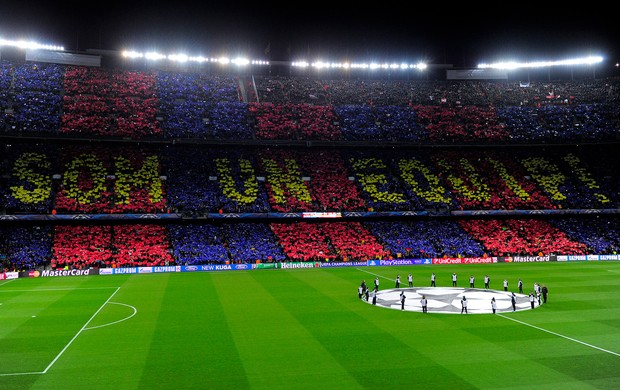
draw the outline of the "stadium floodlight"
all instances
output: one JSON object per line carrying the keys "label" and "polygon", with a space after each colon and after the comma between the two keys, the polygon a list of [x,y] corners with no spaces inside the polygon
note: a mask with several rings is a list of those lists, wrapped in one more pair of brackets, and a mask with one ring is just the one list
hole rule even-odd
{"label": "stadium floodlight", "polygon": [[252,60],[242,57],[231,59],[227,57],[219,57],[221,58],[198,56],[190,56],[186,54],[179,53],[169,54],[168,55],[155,52],[140,53],[136,51],[125,50],[120,53],[125,58],[133,59],[144,58],[148,60],[163,60],[165,59],[172,62],[182,63],[189,62],[204,63],[208,62],[213,63],[217,63],[225,65],[232,63],[239,66],[245,66],[250,64],[255,65],[269,65],[269,61],[259,60]]}
{"label": "stadium floodlight", "polygon": [[478,65],[477,67],[481,69],[491,69],[512,70],[522,68],[537,68],[557,66],[591,65],[602,62],[604,58],[601,56],[591,56],[587,57],[552,61],[545,61],[523,62],[523,63],[514,61],[508,62],[500,62],[488,64],[484,63]]}
{"label": "stadium floodlight", "polygon": [[169,59],[169,60],[177,62],[186,62],[189,60],[189,56],[188,56],[184,54],[171,54],[166,57]]}
{"label": "stadium floodlight", "polygon": [[351,68],[356,69],[367,69],[371,66],[369,64],[365,63],[353,63],[352,65],[351,63]]}
{"label": "stadium floodlight", "polygon": [[32,41],[18,40],[9,40],[0,38],[0,46],[7,46],[14,47],[22,49],[34,49],[56,51],[64,51],[64,46],[44,44]]}
{"label": "stadium floodlight", "polygon": [[[206,63],[204,62],[217,63],[224,65],[233,64],[238,66],[257,65],[270,65],[270,61],[260,60],[251,60],[244,57],[231,58],[224,56],[217,58],[213,57],[191,56],[184,54],[169,54],[167,55],[155,52],[142,53],[135,51],[125,50],[121,52],[123,57],[131,59],[143,58],[149,60],[160,60],[167,59],[168,61],[181,63],[188,62]],[[303,61],[295,61],[290,63],[292,67],[297,67],[302,68],[313,67],[319,69],[342,69],[346,70],[353,69],[377,69],[394,70],[399,69],[403,70],[414,69],[424,70],[428,66],[424,63],[413,64],[401,63],[362,63],[340,62],[331,62],[319,60],[311,63]]]}
{"label": "stadium floodlight", "polygon": [[144,58],[150,60],[161,60],[166,58],[166,55],[160,53],[154,52],[148,52],[144,54]]}
{"label": "stadium floodlight", "polygon": [[190,58],[189,56],[189,61],[194,62],[203,63],[208,61],[208,59],[202,56],[191,56]]}
{"label": "stadium floodlight", "polygon": [[291,66],[296,67],[306,67],[311,66],[318,69],[323,69],[327,68],[334,69],[343,69],[347,70],[352,69],[370,69],[374,70],[378,69],[391,70],[398,70],[396,69],[404,70],[415,69],[424,70],[428,66],[424,63],[413,64],[401,63],[374,63],[336,62],[316,61],[310,64],[304,61],[296,61],[291,63]]}
{"label": "stadium floodlight", "polygon": [[250,62],[247,58],[243,58],[240,57],[233,59],[230,61],[234,64],[238,66],[245,66],[249,64]]}
{"label": "stadium floodlight", "polygon": [[139,52],[133,51],[123,51],[122,54],[123,57],[132,58],[143,58],[144,56],[144,54]]}
{"label": "stadium floodlight", "polygon": [[316,68],[318,69],[329,68],[330,66],[329,62],[317,61],[313,63],[312,62],[311,66]]}

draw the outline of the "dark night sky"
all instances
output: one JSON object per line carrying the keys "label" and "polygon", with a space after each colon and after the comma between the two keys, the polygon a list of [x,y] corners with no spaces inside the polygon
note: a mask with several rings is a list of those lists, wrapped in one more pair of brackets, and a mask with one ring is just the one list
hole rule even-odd
{"label": "dark night sky", "polygon": [[[183,51],[187,54],[213,56],[243,54],[250,57],[286,61],[299,59],[314,60],[318,58],[339,61],[391,61],[449,63],[459,66],[473,66],[479,62],[489,62],[509,58],[519,60],[555,59],[601,53],[611,64],[620,59],[617,39],[620,35],[618,24],[602,23],[600,12],[574,12],[568,15],[556,15],[540,10],[540,14],[527,10],[486,12],[479,3],[474,9],[485,16],[457,16],[442,14],[451,5],[443,3],[434,10],[415,10],[415,3],[397,2],[395,6],[385,2],[375,2],[370,6],[345,6],[334,9],[334,3],[296,2],[286,7],[270,5],[266,2],[246,3],[228,1],[220,4],[204,1],[199,6],[181,2],[159,3],[152,2],[34,1],[20,1],[4,0],[0,6],[0,36],[9,39],[23,38],[63,45],[67,50],[106,49],[116,50],[131,49],[142,51],[155,50],[166,53]],[[263,52],[270,47],[268,57]]]}

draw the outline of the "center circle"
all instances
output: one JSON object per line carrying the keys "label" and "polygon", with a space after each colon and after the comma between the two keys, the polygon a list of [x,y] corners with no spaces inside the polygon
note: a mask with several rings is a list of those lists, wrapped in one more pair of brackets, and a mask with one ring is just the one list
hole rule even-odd
{"label": "center circle", "polygon": [[[410,287],[379,290],[376,294],[376,306],[400,310],[422,312],[421,300],[423,296],[427,299],[427,313],[462,314],[462,300],[465,296],[467,303],[467,314],[493,314],[492,299],[495,298],[496,308],[496,313],[529,310],[540,306],[538,297],[534,296],[534,304],[530,303],[530,296],[506,291],[471,288],[445,287]],[[401,301],[401,292],[405,297],[404,307]],[[373,298],[371,293],[368,304],[373,304]],[[512,297],[514,293],[515,303],[513,311]]]}

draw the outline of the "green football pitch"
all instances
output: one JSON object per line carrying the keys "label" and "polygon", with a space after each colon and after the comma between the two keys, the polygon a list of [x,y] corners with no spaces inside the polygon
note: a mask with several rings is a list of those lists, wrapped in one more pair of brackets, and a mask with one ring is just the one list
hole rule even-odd
{"label": "green football pitch", "polygon": [[[0,282],[0,389],[410,389],[620,389],[620,262],[574,262],[570,263],[506,263],[486,265],[455,265],[235,271],[20,279]],[[378,276],[381,288],[394,288],[394,278],[399,273],[406,287],[406,274],[413,273],[415,285],[429,285],[431,272],[437,273],[437,287],[451,287],[451,272],[459,274],[459,284],[466,285],[471,274],[479,285],[486,273],[490,276],[492,289],[502,290],[501,280],[508,279],[512,291],[521,277],[528,292],[536,281],[549,287],[548,302],[535,309],[494,314],[454,314],[395,310],[359,301],[356,288],[364,278],[369,284]]]}

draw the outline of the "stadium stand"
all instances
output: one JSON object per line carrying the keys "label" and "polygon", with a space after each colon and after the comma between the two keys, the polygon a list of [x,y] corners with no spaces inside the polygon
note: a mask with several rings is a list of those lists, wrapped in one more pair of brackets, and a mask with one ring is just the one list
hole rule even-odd
{"label": "stadium stand", "polygon": [[[3,151],[0,163],[0,261],[6,269],[109,267],[301,261],[360,261],[378,259],[617,253],[620,242],[617,214],[620,203],[620,183],[615,165],[619,129],[618,78],[516,82],[344,79],[271,75],[247,78],[208,72],[121,69],[1,61],[0,66],[0,130]],[[339,212],[340,220],[301,220],[303,213]],[[467,213],[485,213],[485,218],[466,218]],[[105,225],[92,221],[103,217]],[[123,224],[108,221],[122,218]]]}

